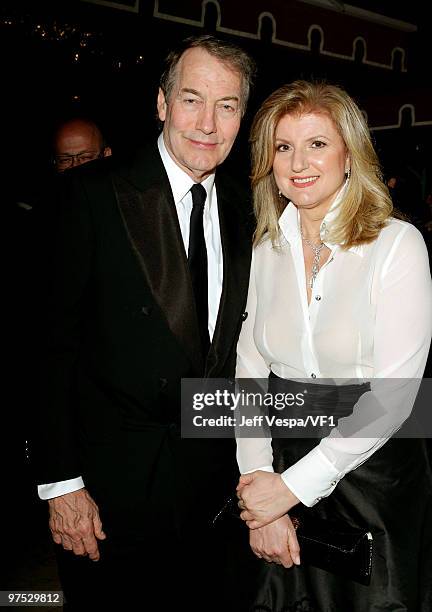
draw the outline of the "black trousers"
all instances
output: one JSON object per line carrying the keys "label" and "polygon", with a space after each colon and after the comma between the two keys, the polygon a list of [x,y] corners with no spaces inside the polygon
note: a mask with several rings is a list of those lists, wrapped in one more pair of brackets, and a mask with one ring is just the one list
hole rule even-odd
{"label": "black trousers", "polygon": [[226,497],[234,492],[237,478],[233,440],[181,440],[171,432],[159,440],[157,458],[149,468],[142,451],[154,442],[154,432],[127,432],[116,443],[116,448],[93,448],[94,456],[88,457],[85,481],[90,493],[98,505],[107,539],[99,543],[101,558],[97,563],[57,547],[59,575],[68,604],[68,611],[99,610],[114,605],[120,609],[160,611],[187,610],[191,612],[241,612],[249,609],[249,591],[255,586],[253,577],[256,560],[249,548],[247,526],[237,521],[218,530],[211,526],[211,519],[221,507]]}
{"label": "black trousers", "polygon": [[249,609],[252,593],[256,586],[257,561],[249,549],[247,527],[236,523],[234,531],[201,533],[201,538],[186,535],[180,540],[174,536],[155,539],[150,534],[147,540],[131,542],[108,539],[100,543],[101,558],[96,563],[85,557],[78,557],[56,545],[59,574],[67,605],[67,612],[95,611],[107,609],[144,610],[166,612],[186,610],[190,612],[245,612]]}

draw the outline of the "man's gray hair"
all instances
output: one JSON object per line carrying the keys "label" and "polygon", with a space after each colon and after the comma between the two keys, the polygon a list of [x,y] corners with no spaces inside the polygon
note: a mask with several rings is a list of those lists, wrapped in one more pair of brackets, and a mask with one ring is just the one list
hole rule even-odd
{"label": "man's gray hair", "polygon": [[177,74],[177,66],[182,56],[188,49],[197,48],[201,48],[214,57],[231,68],[241,76],[241,100],[240,100],[242,115],[244,114],[249,96],[250,90],[256,71],[256,65],[254,61],[243,49],[232,43],[221,40],[211,35],[203,35],[196,37],[190,37],[181,42],[179,47],[169,53],[165,61],[165,68],[160,79],[160,86],[168,103],[176,80]]}

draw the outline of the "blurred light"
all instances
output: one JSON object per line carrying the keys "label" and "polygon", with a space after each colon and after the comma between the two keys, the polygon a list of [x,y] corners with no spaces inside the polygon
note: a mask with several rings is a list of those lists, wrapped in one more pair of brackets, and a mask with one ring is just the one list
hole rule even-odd
{"label": "blurred light", "polygon": [[79,61],[79,53],[75,53],[74,56],[74,61],[77,62]]}

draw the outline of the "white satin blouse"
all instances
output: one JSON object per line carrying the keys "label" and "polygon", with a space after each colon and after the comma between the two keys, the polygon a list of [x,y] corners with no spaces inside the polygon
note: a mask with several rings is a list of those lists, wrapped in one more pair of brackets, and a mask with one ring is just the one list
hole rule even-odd
{"label": "white satin blouse", "polygon": [[[326,231],[337,213],[337,200],[321,224],[321,238],[331,250],[330,256],[317,275],[309,306],[307,300],[305,271],[297,208],[292,203],[288,204],[280,219],[280,249],[274,249],[267,239],[254,249],[247,306],[248,316],[243,325],[239,341],[236,377],[241,378],[267,378],[271,369],[280,378],[307,379],[311,382],[324,378],[338,379],[337,384],[363,382],[357,379],[371,380],[371,391],[361,396],[350,416],[339,421],[339,425],[311,451],[282,474],[283,481],[305,505],[310,506],[332,493],[340,479],[369,458],[398,429],[411,412],[418,386],[415,380],[422,377],[429,349],[432,326],[432,286],[426,247],[420,232],[411,224],[392,218],[374,242],[346,250],[325,241]],[[237,438],[237,459],[241,473],[259,469],[273,471],[271,440],[263,438]]]}

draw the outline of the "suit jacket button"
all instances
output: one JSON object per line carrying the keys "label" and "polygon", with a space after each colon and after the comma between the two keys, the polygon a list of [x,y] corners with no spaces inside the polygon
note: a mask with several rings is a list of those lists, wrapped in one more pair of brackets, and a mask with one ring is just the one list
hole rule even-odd
{"label": "suit jacket button", "polygon": [[248,312],[243,312],[241,316],[242,321],[245,321],[246,320],[248,316]]}
{"label": "suit jacket button", "polygon": [[168,384],[168,380],[165,378],[159,378],[159,385],[160,389],[164,389]]}
{"label": "suit jacket button", "polygon": [[145,305],[141,307],[141,310],[142,314],[147,315],[149,315],[150,314],[152,310],[152,306],[150,305]]}

